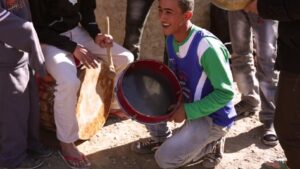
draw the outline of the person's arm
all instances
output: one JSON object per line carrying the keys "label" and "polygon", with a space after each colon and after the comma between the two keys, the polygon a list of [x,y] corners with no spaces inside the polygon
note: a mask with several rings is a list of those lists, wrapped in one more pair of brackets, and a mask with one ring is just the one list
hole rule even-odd
{"label": "person's arm", "polygon": [[184,107],[187,117],[187,119],[191,120],[210,115],[211,114],[223,107],[230,101],[232,100],[234,95],[233,86],[233,82],[231,73],[228,62],[229,52],[222,46],[220,50],[216,50],[210,46],[204,53],[200,61],[203,67],[205,72],[213,87],[213,91],[209,94],[200,100],[192,103],[184,103]]}
{"label": "person's arm", "polygon": [[47,21],[47,10],[44,4],[41,4],[45,1],[37,0],[30,0],[30,5],[33,23],[40,39],[41,43],[43,43],[55,46],[58,48],[65,50],[71,53],[73,53],[76,48],[77,44],[77,43],[73,41],[69,38],[58,33],[54,31],[49,28],[49,23],[45,22]]}
{"label": "person's arm", "polygon": [[36,33],[34,28],[31,22],[27,21],[0,7],[0,40],[8,45],[12,46],[14,48],[22,50],[29,53],[32,51],[32,46],[35,46],[35,41]]}
{"label": "person's arm", "polygon": [[73,41],[69,38],[65,36],[61,35],[54,31],[48,28],[34,23],[34,25],[37,31],[37,33],[40,39],[41,43],[43,43],[55,46],[60,49],[62,49],[71,53],[75,53],[74,52],[77,46],[77,43]]}
{"label": "person's arm", "polygon": [[96,22],[94,11],[96,7],[96,1],[94,0],[85,0],[81,2],[80,7],[80,12],[82,17],[81,24],[87,31],[92,38],[95,39],[97,35],[97,34],[101,32]]}
{"label": "person's arm", "polygon": [[257,6],[258,14],[262,17],[267,19],[271,19],[275,20],[284,21],[299,20],[300,18],[300,1],[296,0],[257,0]]}
{"label": "person's arm", "polygon": [[94,40],[96,44],[103,48],[112,47],[113,45],[113,37],[110,35],[103,33],[101,33],[101,31],[98,26],[96,22],[95,17],[94,11],[96,7],[96,1],[94,0],[85,0],[81,2],[80,7],[80,12],[82,17],[81,24],[89,34]]}
{"label": "person's arm", "polygon": [[35,70],[37,72],[42,76],[46,75],[45,74],[45,70],[43,66],[44,62],[44,58],[40,45],[38,37],[32,23],[23,19],[4,9],[0,7],[0,41],[16,49],[24,51],[30,54],[30,58],[29,59],[30,63]]}

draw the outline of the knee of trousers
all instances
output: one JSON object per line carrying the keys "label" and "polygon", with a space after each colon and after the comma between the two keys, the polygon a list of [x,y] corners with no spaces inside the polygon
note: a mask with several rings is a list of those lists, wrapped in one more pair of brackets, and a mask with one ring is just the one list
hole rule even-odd
{"label": "knee of trousers", "polygon": [[163,151],[159,149],[158,149],[155,154],[155,159],[159,167],[164,168],[162,169],[173,168],[177,168],[183,166],[185,162],[186,161],[177,154],[171,151]]}
{"label": "knee of trousers", "polygon": [[58,87],[65,89],[63,90],[75,91],[77,92],[80,86],[80,82],[81,83],[79,79],[77,77],[75,78],[65,77],[67,78],[62,79],[64,80],[58,81],[57,82]]}
{"label": "knee of trousers", "polygon": [[114,58],[114,63],[117,73],[117,80],[118,78],[123,71],[128,65],[134,61],[134,56],[131,52],[127,51],[126,51],[121,54],[123,55],[120,55]]}
{"label": "knee of trousers", "polygon": [[126,64],[127,65],[133,62],[134,60],[134,56],[130,51],[126,51],[121,54],[123,55],[122,60],[123,64]]}

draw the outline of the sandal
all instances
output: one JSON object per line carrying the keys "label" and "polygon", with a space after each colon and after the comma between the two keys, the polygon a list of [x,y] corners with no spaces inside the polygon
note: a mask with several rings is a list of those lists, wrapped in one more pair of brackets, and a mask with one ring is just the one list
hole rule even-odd
{"label": "sandal", "polygon": [[275,146],[277,145],[279,141],[278,142],[278,138],[274,130],[271,130],[265,129],[262,139],[262,141],[265,145],[270,146]]}
{"label": "sandal", "polygon": [[67,166],[71,168],[72,169],[90,169],[91,164],[89,160],[88,160],[84,154],[80,154],[82,155],[79,157],[66,156],[62,154],[62,152],[58,151],[60,152],[58,152],[61,158],[63,159]]}
{"label": "sandal", "polygon": [[266,162],[262,164],[262,169],[289,169],[289,168],[286,163],[286,161],[274,161],[270,162]]}

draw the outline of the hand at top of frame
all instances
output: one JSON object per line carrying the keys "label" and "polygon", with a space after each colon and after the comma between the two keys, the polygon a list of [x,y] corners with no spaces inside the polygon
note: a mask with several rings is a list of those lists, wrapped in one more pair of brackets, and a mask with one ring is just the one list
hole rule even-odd
{"label": "hand at top of frame", "polygon": [[244,9],[244,11],[253,13],[258,14],[257,5],[257,0],[254,0],[250,2]]}

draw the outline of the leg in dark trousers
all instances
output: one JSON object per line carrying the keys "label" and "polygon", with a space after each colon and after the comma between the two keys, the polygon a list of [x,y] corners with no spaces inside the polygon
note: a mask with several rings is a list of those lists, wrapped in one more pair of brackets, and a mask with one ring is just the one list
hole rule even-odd
{"label": "leg in dark trousers", "polygon": [[300,167],[300,108],[300,74],[294,74],[282,71],[280,75],[278,88],[276,105],[275,122],[275,128],[278,135],[280,143],[284,151],[287,158],[287,165],[292,169],[299,169]]}
{"label": "leg in dark trousers", "polygon": [[30,108],[29,119],[30,123],[28,125],[28,149],[35,150],[40,148],[41,144],[39,140],[40,117],[39,102],[39,97],[38,92],[37,83],[33,75],[32,71],[30,71],[30,79],[28,87],[29,85],[30,97],[29,95],[30,101]]}
{"label": "leg in dark trousers", "polygon": [[1,81],[0,86],[0,94],[1,92],[0,105],[1,109],[0,114],[1,115],[0,122],[0,166],[5,167],[14,168],[19,164],[25,159],[27,155],[26,151],[27,147],[28,116],[29,114],[29,91],[28,87],[29,77],[28,69],[27,65],[10,72],[4,71],[0,71],[0,77]]}

